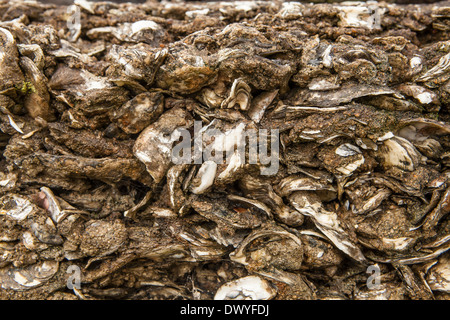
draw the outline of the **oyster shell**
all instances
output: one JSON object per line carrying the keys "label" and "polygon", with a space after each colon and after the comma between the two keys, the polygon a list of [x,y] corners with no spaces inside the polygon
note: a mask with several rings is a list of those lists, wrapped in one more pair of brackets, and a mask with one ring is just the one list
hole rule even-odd
{"label": "oyster shell", "polygon": [[364,256],[361,250],[351,239],[340,222],[338,217],[335,213],[327,211],[323,208],[320,199],[316,196],[306,192],[296,191],[289,198],[291,203],[297,211],[312,218],[317,228],[323,232],[336,246],[339,249],[357,261],[366,264],[367,260]]}
{"label": "oyster shell", "polygon": [[59,263],[55,261],[45,261],[23,268],[4,268],[0,269],[0,279],[1,287],[4,289],[19,291],[28,290],[44,284],[54,276],[57,272],[59,267]]}
{"label": "oyster shell", "polygon": [[21,221],[27,218],[29,214],[35,210],[35,206],[31,202],[31,201],[26,198],[20,196],[20,195],[11,194],[9,195],[3,196],[0,200],[1,205],[1,209],[0,213],[3,215],[7,215],[15,220]]}
{"label": "oyster shell", "polygon": [[117,122],[118,126],[127,133],[132,134],[138,133],[148,126],[153,122],[157,120],[164,110],[164,96],[158,92],[152,93],[141,93],[126,103],[119,109],[113,113],[112,120]]}
{"label": "oyster shell", "polygon": [[240,109],[245,111],[249,108],[251,99],[251,89],[245,82],[240,79],[236,79],[233,83],[229,97],[222,102],[221,106],[224,108],[231,108],[235,106],[235,105],[239,105]]}
{"label": "oyster shell", "polygon": [[133,148],[133,151],[136,157],[146,165],[147,170],[155,181],[158,183],[165,175],[171,164],[172,155],[171,148],[174,142],[178,140],[181,134],[177,129],[181,128],[190,127],[190,121],[186,114],[185,110],[179,108],[175,108],[166,112],[160,117],[158,121],[147,127],[138,137]]}
{"label": "oyster shell", "polygon": [[249,276],[247,277],[241,278],[225,284],[221,287],[219,289],[214,296],[214,300],[268,300],[272,298],[276,295],[276,291],[267,280],[257,276]]}
{"label": "oyster shell", "polygon": [[445,254],[440,257],[439,262],[435,265],[429,270],[427,278],[427,282],[430,287],[432,291],[437,291],[450,292],[450,279],[449,281],[450,273],[449,266],[450,266],[449,262],[449,258],[448,254]]}

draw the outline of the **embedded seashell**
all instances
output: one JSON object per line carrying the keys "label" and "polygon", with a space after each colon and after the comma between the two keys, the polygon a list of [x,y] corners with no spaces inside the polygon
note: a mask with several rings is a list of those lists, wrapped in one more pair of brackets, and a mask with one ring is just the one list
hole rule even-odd
{"label": "embedded seashell", "polygon": [[364,5],[357,6],[349,5],[347,6],[338,6],[339,11],[338,15],[340,19],[339,25],[343,27],[364,27],[370,29],[380,28],[381,18],[382,14],[385,12],[386,8],[380,8],[376,5],[362,6]]}
{"label": "embedded seashell", "polygon": [[[222,225],[218,224],[215,228],[207,232],[208,236],[212,239],[223,248],[226,247],[232,246],[235,248],[241,243],[248,233],[247,229],[236,229],[230,234],[229,230]],[[226,252],[227,253],[230,251]]]}
{"label": "embedded seashell", "polygon": [[186,11],[185,13],[186,17],[190,18],[188,19],[193,19],[199,16],[205,16],[211,11],[207,8],[203,9],[194,10]]}
{"label": "embedded seashell", "polygon": [[445,191],[441,197],[440,201],[439,202],[436,206],[425,218],[423,222],[423,229],[428,230],[429,230],[435,227],[442,218],[450,212],[450,187],[445,190]]}
{"label": "embedded seashell", "polygon": [[4,28],[0,28],[0,41],[2,45],[0,48],[0,70],[2,70],[0,77],[0,92],[22,86],[24,79],[22,72],[18,64],[19,60],[19,56],[15,40],[11,32]]}
{"label": "embedded seashell", "polygon": [[219,108],[224,100],[224,98],[216,94],[214,90],[210,88],[205,88],[200,91],[200,93],[197,97],[198,100],[203,104],[207,106],[212,109]]}
{"label": "embedded seashell", "polygon": [[61,221],[68,216],[69,212],[62,209],[58,201],[53,193],[50,188],[44,187],[39,188],[42,192],[44,196],[42,200],[43,204],[43,206],[50,214],[50,216],[54,223],[58,224]]}
{"label": "embedded seashell", "polygon": [[[90,63],[94,60],[93,59],[90,54],[82,53],[81,53],[80,49],[74,46],[74,45],[67,41],[63,39],[60,40],[61,46],[61,47],[55,50],[48,52],[55,57],[60,58],[65,58],[72,57],[77,59],[84,63]],[[106,48],[102,47],[101,46],[100,52],[104,50]],[[95,54],[98,53],[96,51],[91,54]]]}
{"label": "embedded seashell", "polygon": [[335,152],[336,154],[342,157],[347,157],[359,154],[361,154],[361,152],[358,147],[348,143],[346,143],[341,145],[335,150]]}
{"label": "embedded seashell", "polygon": [[378,147],[376,143],[369,139],[365,138],[359,138],[355,139],[355,141],[358,146],[365,150],[374,150],[374,151],[378,150]]}
{"label": "embedded seashell", "polygon": [[[71,42],[74,42],[78,40],[81,34],[82,24],[81,26],[80,19],[80,9],[76,5],[77,2],[86,3],[90,3],[84,0],[75,0],[74,5],[72,5],[67,8],[67,13],[71,15],[70,16],[67,23],[67,27],[68,31],[67,40]],[[90,10],[90,13],[94,14],[94,12]]]}
{"label": "embedded seashell", "polygon": [[264,92],[259,95],[252,100],[250,108],[248,112],[248,115],[254,122],[259,123],[263,117],[266,110],[270,105],[278,94],[279,90],[278,89],[272,91]]}
{"label": "embedded seashell", "polygon": [[57,272],[59,268],[59,262],[52,260],[47,260],[22,268],[9,267],[0,269],[0,286],[4,289],[18,291],[25,291],[39,286],[50,280]]}
{"label": "embedded seashell", "polygon": [[12,194],[3,196],[0,200],[0,214],[8,216],[17,221],[21,221],[27,218],[29,214],[38,209],[26,198],[18,195]]}
{"label": "embedded seashell", "polygon": [[[420,86],[416,85],[401,85],[398,89],[403,95],[411,96],[423,105],[428,105],[432,104],[438,106],[440,105],[440,103],[438,95],[432,91]],[[431,109],[429,107],[425,107],[431,112],[435,112],[439,111],[439,107],[435,107]]]}
{"label": "embedded seashell", "polygon": [[287,225],[295,227],[302,225],[304,221],[303,215],[286,205],[281,197],[275,192],[270,184],[264,183],[259,179],[250,176],[246,176],[238,182],[239,184],[247,196],[262,202],[268,206],[278,220]]}
{"label": "embedded seashell", "polygon": [[296,19],[302,17],[302,11],[304,10],[304,6],[299,2],[283,2],[280,11],[276,15],[280,17],[287,20]]}
{"label": "embedded seashell", "polygon": [[105,256],[113,253],[120,248],[127,238],[127,232],[125,226],[121,220],[114,220],[113,222],[100,220],[98,221],[92,220],[94,221],[88,223],[82,235],[82,240],[80,246],[81,251],[85,254],[91,256]]}
{"label": "embedded seashell", "polygon": [[324,209],[320,200],[316,195],[303,191],[298,191],[289,195],[289,201],[294,208],[301,213],[311,218],[318,229],[339,249],[357,261],[365,264],[367,261],[360,249],[351,239],[347,231],[343,228],[338,216],[335,212],[331,212]]}
{"label": "embedded seashell", "polygon": [[218,176],[217,177],[217,182],[220,183],[228,183],[232,181],[237,179],[239,174],[241,173],[245,165],[245,160],[244,160],[240,151],[237,151],[233,153],[233,154],[229,159],[228,165],[226,166],[225,170],[219,172]]}
{"label": "embedded seashell", "polygon": [[113,45],[107,56],[113,63],[113,67],[107,70],[107,73],[117,74],[120,76],[123,74],[131,79],[144,80],[149,86],[153,83],[155,76],[161,65],[168,55],[168,49],[166,48],[156,51],[150,50],[144,46],[140,46],[123,48],[121,46]]}
{"label": "embedded seashell", "polygon": [[413,299],[430,300],[434,299],[434,295],[429,286],[424,279],[423,275],[419,276],[408,266],[403,264],[398,264],[394,263],[393,265],[402,281],[405,285],[405,287],[409,295]]}
{"label": "embedded seashell", "polygon": [[387,51],[402,51],[405,47],[410,41],[405,38],[406,37],[400,36],[387,36],[385,37],[377,37],[372,40],[372,43],[383,46],[383,48]]}
{"label": "embedded seashell", "polygon": [[169,198],[171,207],[176,211],[178,211],[183,208],[186,198],[183,191],[182,179],[184,178],[183,172],[188,169],[188,164],[180,164],[172,167],[168,170],[167,175],[167,184],[169,191]]}
{"label": "embedded seashell", "polygon": [[95,3],[90,1],[84,0],[74,0],[74,4],[79,6],[81,8],[87,11],[91,14],[95,14],[95,10],[94,12],[95,7]]}
{"label": "embedded seashell", "polygon": [[418,56],[411,57],[409,65],[414,75],[418,73],[422,70],[423,66],[422,58]]}
{"label": "embedded seashell", "polygon": [[283,179],[279,184],[276,189],[276,190],[281,197],[287,196],[293,192],[298,191],[326,191],[330,193],[336,194],[336,191],[334,187],[330,185],[324,184],[316,180],[309,178],[304,178],[296,176],[290,176]]}
{"label": "embedded seashell", "polygon": [[[269,230],[263,229],[261,230],[256,230],[249,234],[239,245],[234,252],[230,253],[231,260],[242,264],[253,270],[261,270],[272,267],[277,267],[286,270],[299,270],[303,260],[303,246],[301,240],[296,235],[281,229],[273,229]],[[270,239],[261,244],[257,250],[246,250],[253,242],[257,240],[261,242],[264,239]],[[279,251],[280,245],[284,250]],[[277,242],[282,242],[277,244]]]}
{"label": "embedded seashell", "polygon": [[448,72],[450,69],[450,53],[448,53],[440,58],[439,62],[425,73],[419,77],[416,81],[424,82],[435,78],[443,74]]}
{"label": "embedded seashell", "polygon": [[[206,160],[213,160],[220,164],[217,169],[216,180],[217,183],[228,183],[237,179],[245,164],[245,149],[242,147],[245,146],[245,136],[244,131],[247,126],[246,122],[239,122],[233,125],[224,132],[221,131],[217,132],[215,131],[222,122],[214,121],[207,127],[203,128],[205,136],[209,139],[206,143],[205,154],[209,154],[208,155]],[[213,137],[207,136],[212,133]],[[211,155],[214,151],[214,157]],[[225,163],[223,163],[225,158],[226,156]]]}
{"label": "embedded seashell", "polygon": [[330,150],[324,150],[319,153],[318,156],[322,161],[327,170],[339,176],[350,176],[357,170],[365,163],[365,158],[363,154],[354,150],[360,150],[355,146],[351,147],[345,146],[338,146],[334,151]]}
{"label": "embedded seashell", "polygon": [[61,245],[64,241],[58,233],[56,227],[53,222],[50,218],[46,218],[44,221],[32,222],[30,228],[34,236],[41,242],[46,244],[57,245]]}
{"label": "embedded seashell", "polygon": [[85,70],[72,69],[65,66],[61,66],[55,72],[49,82],[49,86],[54,93],[59,93],[62,100],[70,106],[78,110],[82,111],[84,115],[90,116],[100,114],[108,111],[117,106],[124,104],[128,99],[128,91],[121,87],[116,86],[105,77],[99,77]]}
{"label": "embedded seashell", "polygon": [[401,251],[399,252],[407,250],[411,248],[411,245],[415,243],[415,239],[411,237],[401,237],[399,238],[381,238],[383,249],[388,250]]}
{"label": "embedded seashell", "polygon": [[[417,118],[415,119],[409,119],[405,121],[400,122],[401,127],[409,125],[415,127],[415,134],[422,136],[435,136],[450,135],[450,126],[448,123],[431,119],[425,118]],[[408,137],[404,137],[408,139]]]}
{"label": "embedded seashell", "polygon": [[391,138],[384,141],[379,150],[380,155],[384,161],[384,166],[388,168],[394,166],[399,168],[403,170],[412,171],[417,167],[421,159],[421,155],[413,145],[407,140],[397,136]]}
{"label": "embedded seashell", "polygon": [[210,64],[206,57],[202,56],[200,52],[193,52],[186,50],[170,53],[161,66],[156,74],[155,82],[158,87],[178,93],[186,94],[193,93],[210,84],[216,79],[217,71]]}
{"label": "embedded seashell", "polygon": [[356,214],[365,214],[375,210],[375,209],[379,207],[384,200],[388,199],[388,198],[391,194],[390,190],[386,188],[387,189],[382,189],[373,196],[366,201],[360,210],[354,210]]}
{"label": "embedded seashell", "polygon": [[328,46],[321,55],[323,65],[328,68],[332,67],[332,63],[333,59],[331,52],[332,48],[333,50],[333,45],[328,45]]}
{"label": "embedded seashell", "polygon": [[89,30],[86,34],[89,38],[94,39],[98,39],[103,37],[106,35],[114,36],[116,38],[121,41],[132,42],[137,43],[141,42],[155,45],[163,38],[165,33],[163,28],[155,22],[150,20],[142,20],[132,23],[126,23],[120,24],[116,27],[102,27],[96,28]]}
{"label": "embedded seashell", "polygon": [[38,68],[30,58],[26,57],[21,57],[19,62],[22,69],[24,73],[26,80],[30,82],[32,86],[31,92],[27,93],[24,101],[24,105],[31,117],[34,118],[40,117],[47,121],[54,120],[54,115],[52,110],[49,104],[50,100],[50,96],[48,92],[47,85],[47,79]]}
{"label": "embedded seashell", "polygon": [[408,295],[406,290],[402,283],[399,284],[395,283],[381,283],[378,288],[365,289],[355,292],[355,300],[404,300],[408,299]]}
{"label": "embedded seashell", "polygon": [[432,158],[437,158],[441,153],[443,149],[439,141],[429,137],[428,135],[429,133],[425,131],[423,132],[424,134],[419,133],[417,127],[413,124],[404,127],[397,132],[398,136],[402,137],[408,140],[423,154],[427,157]]}
{"label": "embedded seashell", "polygon": [[287,100],[286,100],[288,104],[301,107],[311,106],[322,107],[335,107],[341,104],[348,103],[355,99],[368,96],[386,95],[395,94],[395,91],[386,87],[381,87],[361,85],[346,85],[337,90],[319,91],[311,91],[300,89],[293,90],[293,96]]}
{"label": "embedded seashell", "polygon": [[25,231],[22,235],[22,244],[29,250],[36,250],[40,251],[48,248],[48,245],[43,243],[39,241],[37,237],[33,235],[33,233],[29,231]]}
{"label": "embedded seashell", "polygon": [[249,108],[251,99],[252,98],[251,93],[251,88],[241,79],[236,79],[233,83],[229,97],[222,102],[221,107],[224,108],[232,108],[238,104],[240,109],[245,111]]}
{"label": "embedded seashell", "polygon": [[431,267],[426,278],[428,284],[433,291],[439,291],[449,293],[450,291],[450,257],[448,253],[442,255],[439,259],[438,263]]}
{"label": "embedded seashell", "polygon": [[251,206],[255,207],[266,214],[268,218],[272,218],[271,210],[263,203],[259,201],[246,198],[234,195],[228,195],[227,198],[229,200],[237,203],[241,203],[246,206]]}
{"label": "embedded seashell", "polygon": [[247,12],[258,9],[258,3],[253,1],[247,1],[243,0],[245,1],[238,1],[222,2],[222,7],[220,8],[220,12],[224,14],[229,14],[230,16],[233,11],[243,12]]}
{"label": "embedded seashell", "polygon": [[191,126],[190,125],[191,121],[187,116],[186,110],[178,108],[173,108],[164,113],[158,120],[143,131],[136,140],[133,150],[134,155],[145,164],[147,170],[155,181],[157,183],[161,181],[171,165],[172,153],[172,144],[179,139],[181,134],[177,129]]}
{"label": "embedded seashell", "polygon": [[314,91],[321,91],[334,90],[339,88],[340,86],[341,85],[326,79],[314,79],[309,83],[308,88],[309,90]]}
{"label": "embedded seashell", "polygon": [[221,49],[217,54],[218,57],[216,63],[218,64],[219,72],[225,77],[230,80],[240,78],[253,89],[259,90],[270,91],[278,89],[283,92],[287,91],[288,83],[295,69],[292,63],[282,60],[273,60],[256,55],[250,56],[248,52],[242,49]]}
{"label": "embedded seashell", "polygon": [[268,300],[276,296],[276,289],[266,280],[258,276],[248,276],[227,283],[221,286],[216,293],[213,300]]}
{"label": "embedded seashell", "polygon": [[162,93],[156,92],[147,92],[138,95],[126,103],[112,114],[112,120],[117,121],[118,126],[127,133],[131,134],[135,134],[140,132],[152,123],[157,120],[164,110],[164,97]]}
{"label": "embedded seashell", "polygon": [[192,208],[201,215],[208,219],[220,224],[225,224],[239,229],[254,228],[260,226],[267,218],[267,213],[260,205],[256,206],[254,202],[248,201],[244,203],[242,200],[231,198],[222,199],[224,198],[213,199],[205,196],[195,196],[191,202]]}
{"label": "embedded seashell", "polygon": [[29,57],[33,62],[39,70],[42,70],[45,64],[45,57],[42,49],[40,45],[34,44],[18,44],[17,46],[18,52],[19,50],[20,55]]}
{"label": "embedded seashell", "polygon": [[195,179],[192,181],[191,188],[192,193],[196,194],[200,194],[204,193],[213,185],[216,173],[217,168],[217,164],[213,161],[205,161],[200,168]]}

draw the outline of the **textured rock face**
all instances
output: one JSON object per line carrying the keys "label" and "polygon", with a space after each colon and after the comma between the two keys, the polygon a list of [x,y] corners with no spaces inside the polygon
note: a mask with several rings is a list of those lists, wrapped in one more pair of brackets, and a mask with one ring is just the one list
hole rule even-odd
{"label": "textured rock face", "polygon": [[0,299],[271,299],[449,299],[450,126],[450,5],[449,1],[417,4],[344,2],[314,3],[272,1],[120,3],[56,0],[51,3],[0,1]]}

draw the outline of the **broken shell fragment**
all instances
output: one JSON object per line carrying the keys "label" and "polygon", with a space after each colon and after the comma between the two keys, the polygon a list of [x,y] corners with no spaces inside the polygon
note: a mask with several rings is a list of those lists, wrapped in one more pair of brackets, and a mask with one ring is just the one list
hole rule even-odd
{"label": "broken shell fragment", "polygon": [[247,277],[241,278],[225,284],[219,288],[214,297],[214,300],[269,300],[276,295],[276,291],[268,281],[258,276],[249,276]]}
{"label": "broken shell fragment", "polygon": [[229,97],[221,103],[222,108],[232,108],[238,104],[240,109],[245,111],[249,108],[251,100],[251,90],[249,86],[241,79],[236,79],[233,83]]}
{"label": "broken shell fragment", "polygon": [[267,218],[267,213],[266,208],[253,201],[242,201],[241,197],[233,197],[226,199],[214,199],[214,202],[203,196],[196,196],[191,201],[192,208],[201,215],[217,223],[229,225],[239,229],[254,228],[260,226]]}
{"label": "broken shell fragment", "polygon": [[48,260],[49,261],[44,261],[22,268],[16,268],[12,267],[0,269],[0,284],[3,289],[19,291],[25,291],[42,285],[53,277],[57,272],[60,264],[56,261]]}
{"label": "broken shell fragment", "polygon": [[150,20],[143,20],[132,23],[126,23],[120,24],[116,27],[102,27],[91,29],[85,34],[90,38],[95,40],[107,36],[112,36],[122,41],[131,42],[137,43],[142,42],[156,46],[161,39],[164,35],[164,29],[159,25],[155,22]]}
{"label": "broken shell fragment", "polygon": [[249,117],[254,121],[254,122],[259,123],[263,117],[266,110],[270,105],[273,101],[277,95],[279,90],[278,89],[272,91],[264,92],[257,96],[252,100],[250,108],[248,112]]}
{"label": "broken shell fragment", "polygon": [[[276,190],[279,195],[283,197],[287,196],[292,193],[296,191],[317,191],[321,193],[325,193],[324,191],[335,194],[337,192],[333,186],[324,184],[318,181],[314,180],[310,178],[304,178],[293,176],[289,176],[281,181]],[[331,195],[331,199],[333,199],[333,195]]]}
{"label": "broken shell fragment", "polygon": [[20,195],[11,194],[4,196],[0,200],[0,214],[8,216],[16,220],[21,221],[27,218],[28,215],[35,210],[34,205],[27,198],[19,196]]}
{"label": "broken shell fragment", "polygon": [[423,82],[426,81],[430,80],[445,73],[447,73],[450,69],[450,53],[448,53],[440,58],[439,62],[433,67],[418,78],[417,81]]}
{"label": "broken shell fragment", "polygon": [[352,5],[348,2],[346,6],[339,6],[338,8],[340,11],[338,15],[340,19],[340,25],[344,27],[364,27],[370,29],[376,28],[380,28],[381,17],[385,9],[383,8],[379,8],[376,4],[372,5]]}

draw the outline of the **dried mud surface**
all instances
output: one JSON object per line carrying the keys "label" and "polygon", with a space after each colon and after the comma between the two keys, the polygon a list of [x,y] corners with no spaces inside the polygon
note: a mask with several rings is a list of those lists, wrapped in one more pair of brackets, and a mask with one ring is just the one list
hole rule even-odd
{"label": "dried mud surface", "polygon": [[[0,0],[0,299],[275,299],[426,300],[450,298],[450,218],[450,114],[450,2],[427,1],[417,4],[386,2],[350,2],[308,3],[273,1],[116,3],[83,1],[47,3]],[[217,151],[228,151],[235,156],[230,163],[173,163],[168,152],[180,139],[180,132],[194,132],[198,122],[225,133],[203,141],[203,147],[219,146],[225,135],[242,139],[244,131],[263,129],[280,134],[271,138],[270,153],[279,164],[277,172],[262,174],[268,163],[239,161],[234,145],[221,144]],[[255,154],[246,148],[246,160]]]}

